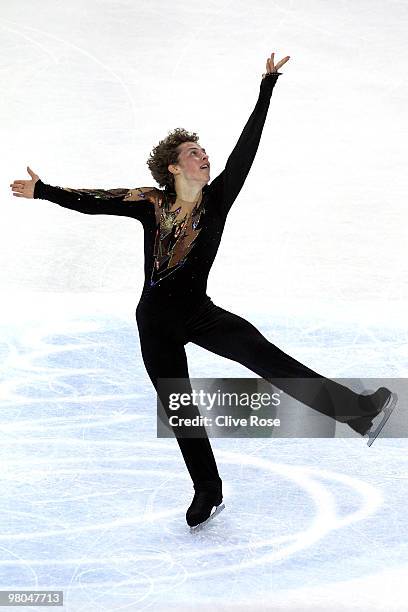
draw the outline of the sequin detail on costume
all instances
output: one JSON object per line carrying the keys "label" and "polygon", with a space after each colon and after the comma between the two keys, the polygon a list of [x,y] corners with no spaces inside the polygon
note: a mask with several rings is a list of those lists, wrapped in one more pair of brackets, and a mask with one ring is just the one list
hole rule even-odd
{"label": "sequin detail on costume", "polygon": [[123,197],[123,201],[138,201],[148,199],[152,199],[148,196],[156,191],[155,188],[150,187],[130,189],[128,188],[116,188],[107,190],[99,189],[85,189],[81,188],[77,189],[66,187],[60,188],[76,194],[78,194],[78,200],[81,196],[85,196],[89,195],[95,198],[105,199],[112,198]]}
{"label": "sequin detail on costume", "polygon": [[177,221],[176,219],[182,207],[180,207],[173,211],[169,210],[174,201],[164,198],[159,201],[158,220],[156,231],[154,250],[154,264],[152,270],[150,282],[150,286],[154,286],[163,279],[182,267],[186,262],[187,257],[194,245],[195,241],[202,229],[198,227],[202,214],[206,212],[203,205],[204,197],[193,210],[190,216],[186,215]]}

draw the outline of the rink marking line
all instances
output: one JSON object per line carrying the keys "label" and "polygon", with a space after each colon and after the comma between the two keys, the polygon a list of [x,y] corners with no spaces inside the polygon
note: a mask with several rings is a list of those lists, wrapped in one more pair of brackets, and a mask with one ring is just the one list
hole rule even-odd
{"label": "rink marking line", "polygon": [[83,402],[121,401],[127,399],[140,399],[145,397],[145,393],[117,394],[95,395],[77,395],[73,397],[71,396],[55,396],[34,398],[26,397],[13,397],[9,399],[9,406],[7,406],[6,402],[2,400],[2,406],[12,408],[15,406],[13,405],[24,404],[26,405],[42,403],[41,404],[47,403],[54,404],[61,402],[62,403],[68,403],[77,404]]}
{"label": "rink marking line", "polygon": [[[226,573],[267,562],[279,561],[313,544],[322,538],[326,533],[367,517],[377,509],[382,500],[381,494],[372,486],[357,479],[326,470],[304,466],[300,467],[277,464],[267,460],[248,456],[246,463],[288,478],[309,494],[318,510],[310,528],[297,533],[255,541],[251,539],[250,546],[251,550],[259,549],[278,544],[293,542],[283,550],[266,553],[255,559],[230,565],[226,568],[218,568],[196,572],[187,572],[184,576],[189,577]],[[314,482],[313,478],[319,477],[337,480],[351,487],[363,497],[363,505],[359,510],[339,519],[337,516],[334,495],[328,491],[319,483]],[[68,532],[83,532],[140,523],[140,517],[132,520],[115,521],[74,530],[70,529]],[[245,458],[228,451],[221,451],[228,463],[239,464],[245,463]],[[202,551],[187,551],[177,555],[177,562],[202,555]],[[179,508],[174,508],[170,511],[156,513],[146,522],[150,523],[156,520],[179,512]],[[249,545],[245,542],[239,545],[223,546],[222,552],[228,551],[247,550]],[[39,534],[25,534],[21,537],[53,536],[56,531]],[[75,563],[85,563],[97,561],[92,558],[75,559]],[[206,554],[220,553],[219,547],[206,548]],[[135,579],[129,581],[111,583],[117,586],[121,584],[136,584]],[[155,581],[163,582],[172,578],[169,576],[162,576]],[[134,556],[119,557],[124,561],[134,560]],[[57,563],[65,565],[73,560],[64,560]],[[157,444],[145,444],[144,446],[156,448]],[[140,470],[144,472],[157,473],[157,470]],[[45,565],[52,562],[46,560],[38,563]],[[134,470],[127,470],[126,473],[134,473]],[[15,539],[7,536],[0,539]],[[170,472],[174,478],[178,474]],[[10,565],[9,561],[0,564]],[[33,559],[32,564],[38,564]],[[103,562],[99,556],[98,561]],[[109,584],[105,582],[100,586]]]}
{"label": "rink marking line", "polygon": [[94,429],[106,425],[115,425],[135,421],[146,420],[149,416],[145,414],[116,413],[111,415],[85,415],[82,419],[77,418],[71,422],[63,414],[60,418],[62,422],[58,422],[58,417],[51,419],[55,422],[50,426],[47,425],[51,422],[44,419],[40,419],[36,420],[12,423],[4,425],[0,425],[0,433],[14,433],[23,432],[28,427],[31,433],[36,430],[43,433],[49,433],[54,430],[53,425],[57,430],[63,430]]}

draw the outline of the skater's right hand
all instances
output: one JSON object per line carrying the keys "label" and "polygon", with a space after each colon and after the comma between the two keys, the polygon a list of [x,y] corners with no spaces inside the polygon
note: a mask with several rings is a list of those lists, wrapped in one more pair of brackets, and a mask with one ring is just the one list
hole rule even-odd
{"label": "skater's right hand", "polygon": [[39,180],[39,176],[31,170],[29,166],[27,166],[27,171],[32,178],[29,180],[15,180],[10,186],[13,191],[13,195],[17,197],[33,198],[34,190],[35,183]]}

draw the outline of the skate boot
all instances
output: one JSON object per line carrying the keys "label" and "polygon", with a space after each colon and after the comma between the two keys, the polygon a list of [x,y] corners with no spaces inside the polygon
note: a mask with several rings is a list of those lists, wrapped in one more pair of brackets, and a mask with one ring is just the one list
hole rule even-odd
{"label": "skate boot", "polygon": [[[195,531],[200,529],[211,520],[226,507],[221,503],[223,498],[222,493],[222,482],[204,481],[198,485],[194,485],[195,492],[193,500],[186,513],[186,519],[187,523],[190,527],[190,531]],[[212,507],[217,507],[211,515]]]}
{"label": "skate boot", "polygon": [[[380,387],[377,391],[369,394],[360,396],[361,406],[364,412],[368,412],[366,416],[351,419],[347,422],[353,430],[368,438],[367,445],[371,446],[381,431],[391,415],[398,399],[397,394],[384,387]],[[373,420],[383,411],[382,419],[374,426]]]}

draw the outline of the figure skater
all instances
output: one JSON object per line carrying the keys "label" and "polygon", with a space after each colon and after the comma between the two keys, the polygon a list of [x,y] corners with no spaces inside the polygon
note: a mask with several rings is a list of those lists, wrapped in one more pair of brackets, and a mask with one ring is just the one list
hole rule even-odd
{"label": "figure skater", "polygon": [[[82,213],[126,216],[139,220],[144,227],[145,281],[136,313],[142,356],[148,374],[157,392],[159,379],[170,378],[180,381],[180,389],[191,391],[185,346],[189,341],[226,358],[236,361],[270,382],[278,379],[281,390],[316,410],[348,425],[359,434],[369,436],[368,445],[372,443],[389,417],[397,399],[395,394],[381,386],[375,393],[359,394],[309,369],[271,343],[250,322],[214,304],[206,292],[208,275],[217,253],[227,216],[243,185],[255,157],[275,84],[282,73],[277,71],[291,58],[287,55],[275,65],[273,52],[266,62],[266,72],[262,74],[259,95],[254,108],[223,170],[210,184],[210,159],[205,149],[200,146],[197,134],[177,127],[151,151],[147,164],[153,177],[160,187],[113,188],[108,190],[63,188],[43,183],[37,174],[27,167],[31,180],[15,180],[11,185],[15,197],[44,199]],[[194,486],[194,497],[186,513],[186,521],[191,528],[199,526],[214,516],[223,506],[222,483],[206,430],[197,437],[176,437]],[[319,386],[293,384],[294,379],[309,379]],[[158,393],[168,416],[168,396]],[[384,416],[378,426],[373,426],[373,419],[382,412]],[[256,228],[253,217],[251,227]]]}

